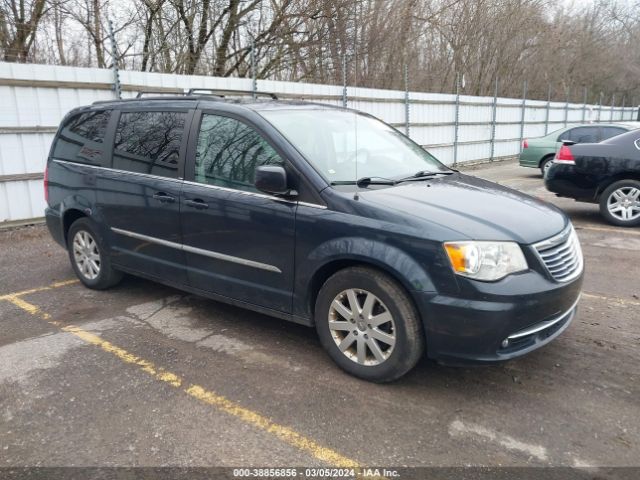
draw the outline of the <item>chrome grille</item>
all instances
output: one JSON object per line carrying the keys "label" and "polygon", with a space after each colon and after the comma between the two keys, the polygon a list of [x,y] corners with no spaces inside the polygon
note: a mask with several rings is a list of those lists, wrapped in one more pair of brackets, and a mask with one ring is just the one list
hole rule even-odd
{"label": "chrome grille", "polygon": [[570,224],[564,231],[557,235],[534,245],[536,252],[552,278],[560,282],[567,282],[579,276],[583,268],[583,256],[578,238],[572,226]]}

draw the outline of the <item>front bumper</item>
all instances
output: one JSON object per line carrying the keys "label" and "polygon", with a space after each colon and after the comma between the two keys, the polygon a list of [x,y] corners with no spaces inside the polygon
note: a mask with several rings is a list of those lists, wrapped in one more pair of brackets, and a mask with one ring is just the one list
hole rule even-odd
{"label": "front bumper", "polygon": [[533,270],[522,274],[513,275],[495,283],[486,283],[469,299],[423,293],[417,295],[417,302],[423,321],[427,343],[427,353],[429,357],[445,364],[478,364],[500,362],[524,355],[550,342],[564,331],[575,316],[584,274],[567,283],[553,282]]}

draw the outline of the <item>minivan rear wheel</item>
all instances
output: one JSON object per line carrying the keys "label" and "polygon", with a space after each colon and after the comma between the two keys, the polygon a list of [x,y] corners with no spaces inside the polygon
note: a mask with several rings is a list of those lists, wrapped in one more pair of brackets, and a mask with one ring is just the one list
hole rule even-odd
{"label": "minivan rear wheel", "polygon": [[108,288],[118,283],[124,274],[112,268],[111,261],[103,240],[98,233],[97,229],[87,217],[76,220],[71,226],[67,235],[67,248],[72,267],[80,281],[88,288],[101,290]]}
{"label": "minivan rear wheel", "polygon": [[619,226],[630,227],[640,225],[640,181],[628,179],[615,182],[605,189],[601,196],[599,201],[601,215],[610,223]]}
{"label": "minivan rear wheel", "polygon": [[413,368],[424,352],[424,336],[419,317],[413,304],[403,288],[394,280],[380,271],[365,267],[352,267],[337,272],[324,283],[316,299],[315,312],[315,324],[321,343],[335,362],[344,370],[353,375],[373,382],[387,382],[397,379]]}

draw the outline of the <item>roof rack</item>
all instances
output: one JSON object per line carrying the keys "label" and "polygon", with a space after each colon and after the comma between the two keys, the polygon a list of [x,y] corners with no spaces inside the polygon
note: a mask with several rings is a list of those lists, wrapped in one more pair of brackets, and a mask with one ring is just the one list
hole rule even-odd
{"label": "roof rack", "polygon": [[146,95],[185,95],[184,90],[177,89],[173,90],[163,89],[165,90],[143,90],[138,92],[135,98],[141,98]]}
{"label": "roof rack", "polygon": [[146,95],[168,95],[189,96],[208,95],[223,98],[227,96],[238,96],[242,95],[247,96],[265,96],[274,100],[278,100],[277,94],[270,92],[244,90],[222,89],[200,88],[191,88],[186,91],[177,89],[149,90],[144,90],[137,93],[136,98],[141,98]]}
{"label": "roof rack", "polygon": [[210,95],[217,96],[223,98],[227,96],[239,95],[264,96],[269,97],[274,100],[278,100],[277,94],[270,92],[243,90],[221,89],[197,88],[192,88],[187,91],[186,95],[188,96],[205,94],[206,95]]}

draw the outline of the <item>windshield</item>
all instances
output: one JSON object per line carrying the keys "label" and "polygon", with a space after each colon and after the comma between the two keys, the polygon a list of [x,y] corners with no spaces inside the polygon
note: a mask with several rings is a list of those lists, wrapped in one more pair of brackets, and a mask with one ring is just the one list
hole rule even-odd
{"label": "windshield", "polygon": [[269,110],[259,112],[282,133],[329,182],[353,182],[362,177],[397,179],[423,172],[451,172],[448,168],[419,146],[398,131],[378,120],[355,112],[330,109],[315,109],[311,110]]}

